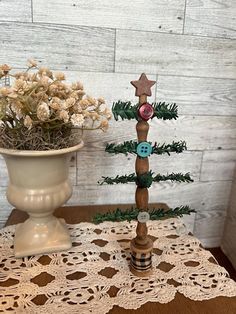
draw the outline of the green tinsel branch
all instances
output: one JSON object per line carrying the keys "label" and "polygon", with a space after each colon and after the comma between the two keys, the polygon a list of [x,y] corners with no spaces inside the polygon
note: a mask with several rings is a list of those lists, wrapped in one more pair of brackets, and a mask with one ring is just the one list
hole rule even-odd
{"label": "green tinsel branch", "polygon": [[97,183],[101,185],[106,184],[112,185],[121,183],[124,184],[132,182],[136,183],[138,187],[143,188],[149,188],[152,184],[152,182],[157,182],[171,180],[169,181],[186,182],[193,182],[193,179],[191,178],[189,173],[184,174],[178,173],[173,173],[165,175],[158,174],[154,176],[154,174],[151,170],[146,173],[141,175],[137,175],[134,173],[127,175],[120,175],[122,176],[117,175],[115,178],[107,177],[102,177],[103,180]]}
{"label": "green tinsel branch", "polygon": [[[140,211],[139,209],[135,208],[128,209],[124,210],[117,208],[116,210],[112,212],[110,211],[104,214],[98,213],[97,213],[93,219],[94,224],[95,223],[100,223],[106,221],[126,221],[137,220],[137,217]],[[184,215],[189,215],[192,213],[197,212],[193,209],[192,209],[188,206],[179,206],[181,207],[171,208],[167,210],[163,209],[148,209],[147,212],[148,210],[150,216],[150,220],[158,220],[164,218],[182,217]]]}
{"label": "green tinsel branch", "polygon": [[[180,153],[187,149],[185,141],[174,142],[174,141],[170,144],[165,144],[165,143],[161,145],[156,143],[152,146],[152,154],[157,154],[159,155],[167,153],[169,156],[171,152]],[[116,154],[122,153],[126,155],[129,153],[134,154],[136,154],[136,150],[137,148],[138,142],[131,140],[129,141],[125,141],[124,143],[120,144],[111,143],[106,145],[105,151],[109,153]]]}
{"label": "green tinsel branch", "polygon": [[99,181],[98,184],[101,185],[106,184],[111,185],[120,183],[125,184],[131,182],[135,182],[136,178],[135,172],[131,174],[127,175],[120,175],[122,176],[117,175],[115,178],[107,177],[102,176],[103,181]]}
{"label": "green tinsel branch", "polygon": [[178,107],[175,103],[171,104],[167,104],[164,102],[161,102],[157,103],[153,103],[154,113],[153,118],[155,117],[159,119],[167,120],[176,119],[178,118]]}
{"label": "green tinsel branch", "polygon": [[138,120],[138,113],[137,111],[138,105],[132,105],[130,101],[124,102],[120,100],[114,103],[113,102],[112,111],[113,115],[115,120],[118,120],[119,116],[122,120],[128,119],[129,120],[134,119]]}
{"label": "green tinsel branch", "polygon": [[[139,119],[138,112],[138,104],[134,105],[129,101],[125,102],[119,100],[119,101],[113,103],[112,110],[113,115],[115,120],[119,120],[119,116],[122,120],[128,119],[129,120],[134,119],[138,120]],[[178,115],[177,106],[175,103],[171,104],[167,104],[164,102],[161,102],[157,103],[153,103],[154,114],[152,118],[157,117],[155,118],[166,120],[177,119]]]}
{"label": "green tinsel branch", "polygon": [[171,173],[173,174],[163,175],[158,174],[153,178],[153,182],[168,181],[168,180],[172,181],[183,182],[193,182],[193,180],[190,176],[190,173],[183,174],[179,173]]}

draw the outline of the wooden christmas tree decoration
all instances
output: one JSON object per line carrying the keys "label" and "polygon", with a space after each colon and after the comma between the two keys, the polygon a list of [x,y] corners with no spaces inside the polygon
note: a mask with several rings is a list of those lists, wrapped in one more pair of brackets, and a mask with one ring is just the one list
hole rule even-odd
{"label": "wooden christmas tree decoration", "polygon": [[[152,265],[152,256],[153,242],[147,235],[148,231],[146,222],[149,220],[148,207],[148,189],[145,187],[140,187],[137,185],[135,198],[136,202],[136,206],[140,211],[138,218],[138,222],[136,231],[137,235],[131,242],[130,249],[131,247],[131,272],[138,276],[146,276],[150,274]],[[153,108],[147,101],[147,96],[151,96],[151,87],[157,82],[153,81],[149,81],[144,73],[143,73],[138,81],[132,81],[131,83],[136,89],[135,95],[139,97],[139,103],[138,110],[140,121],[137,122],[136,127],[138,141],[138,145],[137,154],[135,168],[137,176],[143,175],[149,171],[149,164],[148,157],[150,154],[152,149],[150,145],[147,141],[147,137],[149,129],[149,125],[147,121],[153,116]]]}
{"label": "wooden christmas tree decoration", "polygon": [[185,141],[173,142],[170,144],[160,144],[148,142],[147,138],[149,129],[148,119],[156,118],[165,120],[176,119],[178,116],[176,104],[167,104],[164,102],[149,104],[147,101],[147,96],[151,96],[151,88],[156,82],[147,79],[146,75],[143,73],[137,81],[130,82],[136,89],[135,95],[139,97],[139,104],[133,105],[128,101],[125,102],[119,101],[113,104],[112,110],[115,120],[121,119],[126,120],[136,119],[137,141],[130,140],[117,145],[113,143],[107,145],[105,150],[109,153],[114,154],[136,154],[135,172],[128,175],[119,175],[114,178],[108,177],[102,177],[103,180],[98,184],[125,184],[129,182],[135,182],[137,186],[135,196],[136,208],[122,210],[118,208],[113,212],[109,212],[105,214],[97,214],[94,218],[94,222],[99,223],[105,221],[130,221],[136,219],[138,220],[136,231],[136,237],[132,240],[130,245],[131,253],[131,259],[130,268],[133,274],[141,277],[150,275],[152,270],[152,253],[153,245],[152,241],[148,236],[147,221],[165,218],[182,216],[189,213],[196,212],[188,206],[181,206],[165,210],[162,208],[156,208],[150,209],[148,205],[148,188],[155,182],[165,181],[192,182],[192,180],[189,173],[174,173],[163,175],[159,173],[155,175],[149,168],[149,162],[148,157],[153,154],[162,155],[160,154],[181,153],[187,149]]}

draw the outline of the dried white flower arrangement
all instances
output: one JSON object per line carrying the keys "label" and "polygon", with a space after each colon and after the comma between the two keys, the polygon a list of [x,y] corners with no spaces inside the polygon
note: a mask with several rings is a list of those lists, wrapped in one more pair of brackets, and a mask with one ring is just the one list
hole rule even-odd
{"label": "dried white flower arrangement", "polygon": [[58,149],[72,146],[78,143],[80,139],[76,130],[90,130],[99,129],[106,131],[108,127],[108,121],[111,117],[111,112],[106,106],[103,98],[96,99],[86,95],[83,86],[80,82],[69,84],[64,83],[65,77],[64,73],[54,73],[46,67],[38,67],[37,62],[29,59],[27,71],[11,74],[11,69],[7,64],[0,66],[0,78],[9,77],[14,81],[12,86],[5,86],[0,88],[0,147],[13,149],[30,150],[43,150]]}

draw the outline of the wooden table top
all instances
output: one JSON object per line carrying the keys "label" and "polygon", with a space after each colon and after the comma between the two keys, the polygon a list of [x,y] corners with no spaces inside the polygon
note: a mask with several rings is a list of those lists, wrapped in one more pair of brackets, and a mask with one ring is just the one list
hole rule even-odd
{"label": "wooden table top", "polygon": [[[166,304],[164,304],[149,302],[145,304],[136,310],[126,310],[115,305],[109,314],[149,314],[161,313],[159,314],[173,314],[171,313],[180,314],[218,314],[236,314],[236,297],[231,298],[225,297],[219,297],[203,301],[194,301],[189,299],[178,293],[177,293],[174,300]],[[98,205],[94,206],[85,206],[63,207],[55,211],[55,216],[64,218],[67,223],[72,224],[93,220],[92,218],[96,212],[105,212],[117,208],[117,205]],[[7,221],[6,226],[14,224],[20,223],[27,219],[27,214],[14,208]],[[43,302],[40,297],[34,302],[40,305]],[[128,208],[132,205],[119,205],[120,208]],[[166,208],[166,205],[159,203],[158,207]],[[11,283],[12,282],[8,282],[10,287]],[[42,282],[44,279],[41,278]],[[47,280],[46,276],[45,280]]]}

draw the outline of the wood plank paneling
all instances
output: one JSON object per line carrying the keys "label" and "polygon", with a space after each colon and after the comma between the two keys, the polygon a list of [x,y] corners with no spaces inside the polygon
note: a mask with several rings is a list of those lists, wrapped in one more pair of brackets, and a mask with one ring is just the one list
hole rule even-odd
{"label": "wood plank paneling", "polygon": [[130,29],[152,31],[182,33],[185,1],[183,0],[175,0],[174,6],[171,1],[165,0],[154,1],[150,0],[143,1],[141,0],[136,0],[135,3],[124,0],[105,0],[101,1],[87,0],[66,0],[33,0],[33,13],[34,21],[39,22],[54,23],[58,23],[58,21],[63,24],[86,25],[113,28]]}
{"label": "wood plank paneling", "polygon": [[0,55],[0,63],[8,63],[16,67],[24,67],[28,58],[34,58],[43,64],[52,68],[66,70],[64,69],[94,71],[113,71],[114,63],[114,41],[115,31],[110,29],[106,29],[85,27],[57,25],[41,24],[34,24],[14,23],[0,22],[0,43],[3,48]]}
{"label": "wood plank paneling", "polygon": [[6,21],[4,20],[11,21],[30,22],[32,21],[31,8],[31,0],[1,0],[0,3],[0,21]]}
{"label": "wood plank paneling", "polygon": [[6,198],[6,187],[1,187],[0,185],[0,227],[1,229],[4,225],[12,209],[12,207],[8,202]]}
{"label": "wood plank paneling", "polygon": [[194,227],[195,217],[196,215],[197,214],[193,213],[189,215],[183,215],[185,216],[181,217],[181,219],[185,225],[187,230],[184,231],[191,232],[193,235]]}
{"label": "wood plank paneling", "polygon": [[[156,101],[177,102],[179,115],[236,115],[236,80],[205,78],[182,77],[158,75],[158,79],[155,75],[147,74],[148,78],[152,80],[158,80],[152,89],[152,96],[148,99],[150,102],[155,101],[155,94],[157,88],[157,94]],[[125,101],[129,100],[136,104],[138,100],[130,83],[131,80],[138,79],[139,74],[108,73],[98,72],[68,71],[64,71],[66,75],[66,81],[70,82],[81,81],[88,95],[98,97],[103,96],[110,107],[114,101],[121,99]]]}
{"label": "wood plank paneling", "polygon": [[[148,139],[151,141],[156,141],[160,143],[164,142],[168,143],[179,140],[186,140],[187,144],[188,150],[217,150],[219,147],[223,149],[236,149],[236,117],[218,116],[181,116],[175,121],[171,120],[169,121],[165,121],[154,119],[150,122],[150,129]],[[122,142],[126,140],[137,138],[135,127],[136,121],[120,121],[118,122],[112,121],[108,132],[102,134],[99,132],[90,132],[84,135],[85,142],[93,148],[98,147],[104,150],[104,143],[111,142]]]}
{"label": "wood plank paneling", "polygon": [[[155,75],[147,74],[148,78],[152,80],[158,80],[152,89],[152,96],[148,99],[150,102],[155,101],[155,94],[157,89],[156,101],[177,102],[179,115],[236,115],[236,80],[205,78],[182,77],[158,75],[157,79]],[[108,73],[98,72],[68,71],[64,71],[66,75],[66,81],[70,82],[81,81],[88,95],[98,97],[103,96],[110,107],[114,101],[121,99],[125,101],[129,100],[136,104],[138,99],[135,95],[133,86],[131,86],[130,81],[138,78],[140,74]]]}
{"label": "wood plank paneling", "polygon": [[198,238],[202,243],[204,247],[218,247],[221,243],[220,239],[222,238],[226,213],[226,208],[221,209],[223,210],[216,211],[218,210],[204,211],[196,214],[195,224],[194,229],[194,235],[198,237]]}
{"label": "wood plank paneling", "polygon": [[[225,217],[227,212],[232,182],[230,181],[218,181],[212,185],[213,189],[201,193],[202,204],[204,204],[203,208],[196,213],[196,216],[194,230],[194,234],[200,239],[204,246],[209,247],[215,247],[220,245],[223,233]],[[210,200],[206,194],[206,193],[210,193]]]}
{"label": "wood plank paneling", "polygon": [[[107,104],[111,107],[112,103],[116,101],[121,99],[125,101],[131,101],[137,104],[138,99],[135,95],[135,89],[130,83],[131,80],[139,79],[139,74],[108,73],[96,72],[97,73],[92,72],[70,71],[65,71],[66,77],[68,82],[74,82],[79,80],[83,83],[86,93],[95,97],[99,97],[101,96],[105,98]],[[152,89],[152,97],[149,98],[149,101],[155,101],[155,94],[156,84]],[[151,80],[156,80],[156,75],[150,75],[147,73],[148,78]]]}
{"label": "wood plank paneling", "polygon": [[220,39],[191,36],[185,36],[170,34],[162,34],[158,33],[117,30],[116,43],[116,62],[115,66],[116,72],[127,72],[138,73],[142,72],[173,75],[180,75],[207,77],[232,78],[236,78],[236,60],[235,56],[236,46],[236,41],[228,39]]}
{"label": "wood plank paneling", "polygon": [[[223,181],[221,182],[198,182],[187,184],[173,184],[167,183],[159,184],[155,184],[149,189],[150,193],[150,202],[165,202],[170,206],[177,206],[183,204],[187,204],[199,211],[204,211],[204,209],[213,209],[219,211],[224,207],[225,208],[228,198],[231,182],[229,181]],[[83,185],[75,186],[72,197],[67,203],[72,205],[81,204],[101,204],[108,203],[112,204],[119,203],[134,203],[135,188],[135,184],[107,186],[87,185],[83,181]],[[1,186],[0,190],[1,222],[5,222],[6,218],[10,212],[12,207],[7,202],[5,195],[5,188]],[[199,202],[199,195],[201,195],[201,205]]]}
{"label": "wood plank paneling", "polygon": [[[157,79],[155,75],[147,74],[149,80],[158,80],[152,89],[152,97],[149,97],[149,102],[155,101],[155,94],[157,89],[156,101],[176,102],[178,106],[179,115],[236,115],[236,80],[205,78],[182,77],[158,75]],[[65,71],[67,82],[73,82],[79,80],[83,83],[86,93],[98,97],[103,96],[110,107],[114,102],[120,99],[127,100],[137,103],[138,100],[130,83],[131,80],[138,79],[139,74],[109,73],[97,72],[69,71]]]}
{"label": "wood plank paneling", "polygon": [[[87,185],[96,185],[102,176],[113,176],[131,173],[135,172],[135,155],[112,155],[105,152],[103,150],[97,149],[87,145],[87,147],[77,153],[77,159],[78,177],[77,184],[82,186],[85,181]],[[174,172],[190,172],[194,180],[199,181],[201,159],[202,153],[200,152],[186,152],[181,154],[171,154],[171,156],[151,156],[149,161],[150,169],[157,173],[164,174]],[[101,187],[97,186],[98,190]]]}
{"label": "wood plank paneling", "polygon": [[[219,243],[219,238],[222,234],[225,212],[227,207],[231,184],[231,181],[218,181],[216,182],[198,182],[186,184],[167,183],[153,184],[149,191],[149,199],[150,203],[161,202],[165,202],[171,207],[182,205],[188,205],[197,210],[196,216],[198,217],[194,224],[192,217],[185,217],[188,229],[193,230],[194,227],[194,234],[200,238],[206,246],[211,246],[211,242],[207,245],[208,238],[214,238],[214,243]],[[67,204],[75,205],[78,204],[100,204],[109,203],[111,204],[134,203],[135,188],[135,184],[117,185],[108,186],[86,185],[82,184],[75,187],[72,197]]]}
{"label": "wood plank paneling", "polygon": [[[149,190],[149,199],[150,203],[161,202],[166,202],[170,207],[181,205],[190,205],[198,211],[211,210],[216,210],[218,211],[226,209],[231,185],[231,181],[221,181],[203,182],[197,181],[193,183],[171,183],[167,182],[163,183],[156,183],[151,186]],[[75,187],[72,197],[69,201],[69,204],[75,205],[76,204],[99,204],[134,203],[135,189],[135,184],[131,184],[107,185],[98,186],[97,184],[87,185],[83,181],[83,183]]]}
{"label": "wood plank paneling", "polygon": [[73,154],[70,161],[69,174],[70,181],[72,185],[76,185],[77,179],[77,172],[76,165],[77,153],[73,153]]}
{"label": "wood plank paneling", "polygon": [[203,154],[203,158],[200,181],[204,181],[225,180],[233,180],[236,158],[236,150],[218,150],[216,151],[205,151]]}
{"label": "wood plank paneling", "polygon": [[[161,202],[167,203],[171,208],[180,205],[189,205],[197,210],[197,214],[189,216],[185,216],[184,221],[189,231],[193,231],[202,240],[203,244],[209,247],[219,243],[219,238],[222,233],[224,215],[224,211],[227,206],[231,183],[230,181],[223,181],[219,182],[198,182],[187,184],[173,184],[169,183],[153,184],[149,191],[149,199],[150,203]],[[88,185],[81,184],[81,185],[74,187],[74,191],[72,197],[67,204],[75,205],[80,204],[100,204],[109,203],[111,204],[134,203],[135,188],[135,184],[106,186]],[[194,227],[194,221],[195,215],[198,215],[198,219]],[[207,213],[205,211],[209,209]]]}
{"label": "wood plank paneling", "polygon": [[236,9],[236,4],[235,0],[187,0],[186,6],[185,25],[185,33],[191,34],[195,34],[207,36],[216,36],[232,38],[236,38],[236,21],[235,17]]}
{"label": "wood plank paneling", "polygon": [[7,186],[8,180],[8,174],[5,162],[2,156],[0,154],[0,186],[3,187]]}
{"label": "wood plank paneling", "polygon": [[188,151],[180,154],[172,153],[169,157],[168,155],[154,156],[150,157],[149,163],[150,165],[150,169],[153,169],[154,172],[165,173],[180,172],[187,173],[185,172],[190,172],[191,176],[194,180],[194,181],[198,181],[200,176],[200,168],[202,156],[202,152]]}
{"label": "wood plank paneling", "polygon": [[184,183],[180,184],[176,183],[165,183],[153,185],[150,189],[150,199],[155,198],[154,199],[158,197],[158,201],[165,202],[171,206],[175,206],[187,204],[193,207],[197,212],[197,214],[205,210],[225,210],[227,207],[229,194],[230,192],[231,182],[227,181],[197,182],[192,183]]}
{"label": "wood plank paneling", "polygon": [[156,101],[176,102],[179,107],[179,114],[188,115],[236,115],[236,81],[234,80],[207,78],[184,77],[166,76],[158,75],[157,88],[157,94]]}
{"label": "wood plank paneling", "polygon": [[223,149],[231,149],[236,147],[236,117],[214,116],[181,116],[175,121],[172,120],[168,121],[164,121],[152,120],[152,126],[150,130],[150,137],[154,135],[158,138],[167,142],[171,142],[173,140],[177,140],[182,139],[186,140],[188,149],[191,150],[205,150],[222,148]]}

